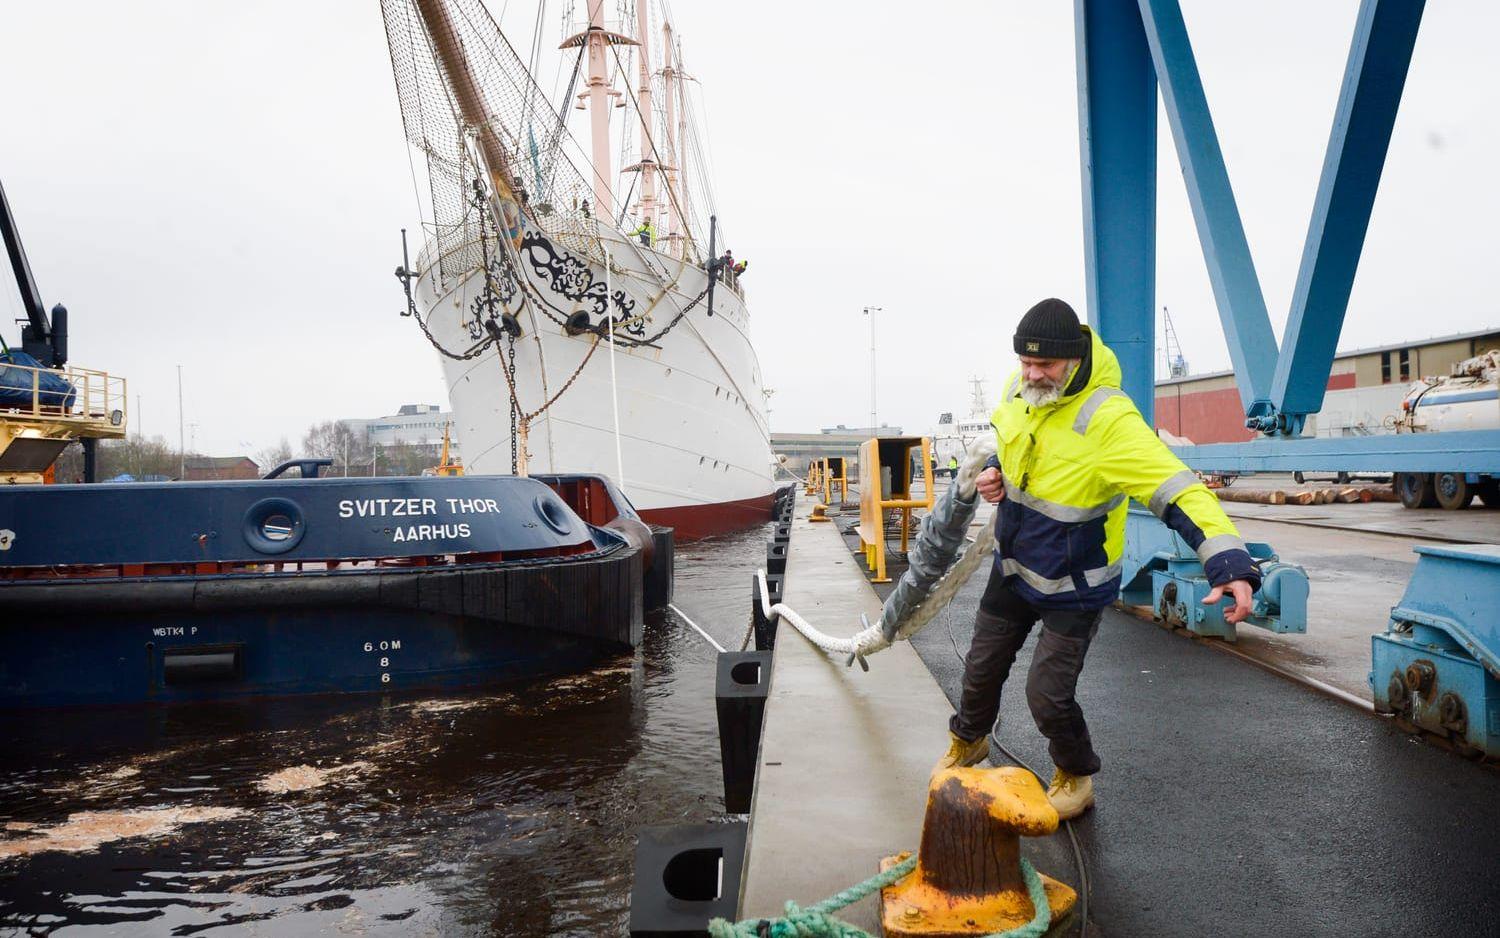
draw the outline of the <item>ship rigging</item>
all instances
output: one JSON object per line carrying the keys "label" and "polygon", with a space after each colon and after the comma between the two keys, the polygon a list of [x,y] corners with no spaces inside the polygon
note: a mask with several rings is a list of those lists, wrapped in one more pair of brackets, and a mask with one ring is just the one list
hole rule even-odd
{"label": "ship rigging", "polygon": [[[647,0],[635,4],[630,21],[606,22],[604,0],[589,0],[587,20],[559,43],[571,70],[560,104],[573,101],[591,115],[588,150],[567,131],[567,107],[555,107],[533,79],[542,44],[541,12],[533,31],[531,65],[525,64],[479,0],[383,0],[382,7],[406,138],[427,166],[428,187],[422,212],[426,243],[413,266],[405,255],[398,271],[411,314],[441,356],[471,472],[609,472],[650,519],[678,525],[686,537],[762,520],[772,489],[772,465],[759,366],[749,341],[744,292],[720,259],[713,193],[695,167],[707,167],[695,124],[680,40],[664,15],[657,44]],[[632,113],[622,143],[634,135],[634,162],[613,173],[610,123],[616,109]],[[627,176],[624,199],[614,196]]]}

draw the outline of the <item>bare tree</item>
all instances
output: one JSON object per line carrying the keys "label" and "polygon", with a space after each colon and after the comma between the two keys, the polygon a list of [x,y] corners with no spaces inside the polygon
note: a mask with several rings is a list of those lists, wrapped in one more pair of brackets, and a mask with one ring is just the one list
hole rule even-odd
{"label": "bare tree", "polygon": [[282,436],[279,442],[276,446],[266,448],[260,451],[255,458],[263,474],[294,458],[287,436]]}
{"label": "bare tree", "polygon": [[371,462],[369,445],[364,434],[355,430],[347,421],[326,421],[311,426],[303,438],[304,455],[310,457],[328,457],[335,460],[329,475],[369,475]]}
{"label": "bare tree", "polygon": [[411,444],[397,438],[392,444],[381,448],[379,475],[421,475],[423,470],[436,466],[439,459],[431,452],[431,447],[418,444]]}
{"label": "bare tree", "polygon": [[[160,435],[149,438],[134,436],[119,440],[101,440],[97,448],[96,478],[103,481],[125,474],[139,481],[155,477],[169,479],[177,477],[179,462],[177,450]],[[83,455],[81,443],[72,443],[65,448],[55,462],[55,480],[60,483],[82,482],[83,476]]]}

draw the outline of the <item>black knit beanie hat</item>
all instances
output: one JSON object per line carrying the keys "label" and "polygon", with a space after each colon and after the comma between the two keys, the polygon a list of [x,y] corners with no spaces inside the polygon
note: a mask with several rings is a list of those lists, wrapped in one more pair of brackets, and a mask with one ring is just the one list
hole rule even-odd
{"label": "black knit beanie hat", "polygon": [[1090,339],[1083,331],[1076,313],[1069,304],[1057,298],[1048,298],[1034,305],[1020,320],[1014,336],[1014,349],[1017,354],[1041,358],[1080,359],[1086,356],[1090,348]]}

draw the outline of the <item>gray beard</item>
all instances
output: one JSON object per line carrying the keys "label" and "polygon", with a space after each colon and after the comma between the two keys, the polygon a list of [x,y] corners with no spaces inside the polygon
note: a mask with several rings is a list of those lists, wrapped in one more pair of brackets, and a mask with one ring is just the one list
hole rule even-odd
{"label": "gray beard", "polygon": [[1062,386],[1053,384],[1043,385],[1035,385],[1023,381],[1020,388],[1019,393],[1023,400],[1030,406],[1034,408],[1042,407],[1055,402],[1060,398],[1062,391]]}

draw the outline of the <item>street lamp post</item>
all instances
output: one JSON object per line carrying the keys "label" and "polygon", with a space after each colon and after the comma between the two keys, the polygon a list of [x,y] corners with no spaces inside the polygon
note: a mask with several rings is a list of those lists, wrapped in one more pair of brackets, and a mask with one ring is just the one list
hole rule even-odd
{"label": "street lamp post", "polygon": [[876,359],[875,312],[883,311],[883,307],[873,306],[865,306],[862,313],[869,318],[870,330],[870,426],[872,436],[878,436],[877,426],[877,382]]}

